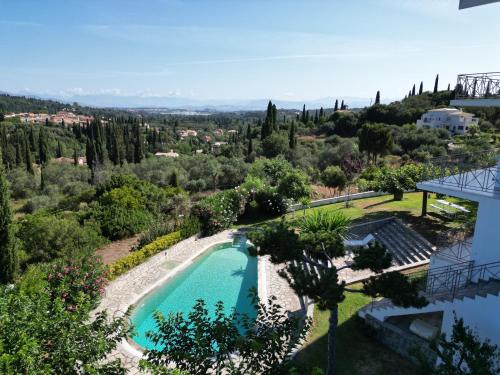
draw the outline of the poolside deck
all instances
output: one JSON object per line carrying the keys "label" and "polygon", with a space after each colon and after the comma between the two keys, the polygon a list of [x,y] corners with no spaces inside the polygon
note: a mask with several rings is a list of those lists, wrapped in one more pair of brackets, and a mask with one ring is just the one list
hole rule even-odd
{"label": "poolside deck", "polygon": [[[147,261],[111,282],[106,289],[98,310],[107,310],[110,317],[120,316],[147,294],[170,278],[191,264],[197,257],[216,244],[232,241],[237,231],[233,230],[228,230],[209,237],[198,239],[191,237],[152,257]],[[277,297],[277,302],[288,311],[306,313],[298,297],[285,280],[278,275],[279,267],[273,264],[265,257],[260,257],[258,265],[258,291],[260,300],[265,300],[272,295]],[[142,351],[131,342],[125,341],[118,345],[117,350],[110,355],[110,360],[119,358],[127,369],[129,374],[140,374],[138,365],[142,355]]]}

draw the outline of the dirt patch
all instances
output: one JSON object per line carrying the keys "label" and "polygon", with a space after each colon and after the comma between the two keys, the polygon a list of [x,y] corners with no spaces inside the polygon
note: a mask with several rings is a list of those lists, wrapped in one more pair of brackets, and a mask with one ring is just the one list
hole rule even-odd
{"label": "dirt patch", "polygon": [[124,257],[129,254],[134,245],[137,243],[139,237],[137,234],[136,236],[121,240],[115,241],[104,246],[96,251],[96,255],[101,256],[104,264],[110,264]]}

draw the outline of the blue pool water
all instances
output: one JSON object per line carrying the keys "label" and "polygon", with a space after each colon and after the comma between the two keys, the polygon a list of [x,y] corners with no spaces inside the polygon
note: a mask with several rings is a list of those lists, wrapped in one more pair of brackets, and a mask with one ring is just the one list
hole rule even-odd
{"label": "blue pool water", "polygon": [[205,300],[208,310],[213,312],[216,301],[223,301],[228,314],[234,307],[238,313],[246,313],[251,316],[255,316],[255,309],[248,297],[249,289],[257,286],[257,258],[249,256],[246,243],[243,239],[232,243],[226,243],[214,246],[187,268],[178,274],[140,301],[132,313],[131,319],[136,333],[133,339],[140,346],[147,349],[151,349],[155,346],[146,338],[146,331],[155,331],[156,327],[153,317],[153,311],[160,311],[166,316],[170,313],[182,312],[186,317],[198,299]]}

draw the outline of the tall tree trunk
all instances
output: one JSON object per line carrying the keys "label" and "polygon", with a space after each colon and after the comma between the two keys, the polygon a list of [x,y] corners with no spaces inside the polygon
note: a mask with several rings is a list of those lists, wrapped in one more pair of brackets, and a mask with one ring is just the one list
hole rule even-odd
{"label": "tall tree trunk", "polygon": [[328,336],[328,363],[326,375],[336,375],[336,334],[338,322],[338,306],[337,306],[330,311],[329,325]]}

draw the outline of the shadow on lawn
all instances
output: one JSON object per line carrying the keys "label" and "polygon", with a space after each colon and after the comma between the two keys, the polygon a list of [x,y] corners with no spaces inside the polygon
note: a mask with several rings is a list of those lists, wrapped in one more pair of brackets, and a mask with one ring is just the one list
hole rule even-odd
{"label": "shadow on lawn", "polygon": [[395,198],[391,198],[389,199],[375,203],[368,205],[362,208],[367,209],[368,209],[382,205],[393,202],[397,202],[393,199]]}
{"label": "shadow on lawn", "polygon": [[[412,375],[417,374],[415,367],[411,362],[385,347],[375,339],[369,328],[367,328],[363,321],[354,314],[348,319],[338,326],[337,331],[337,371],[339,375],[347,374],[352,375],[356,374],[363,375],[388,375],[405,374]],[[327,355],[327,347],[328,345],[326,329],[325,334],[317,339],[299,352],[295,360],[295,365],[299,369],[301,374],[308,375],[314,367],[318,367],[326,371]]]}

